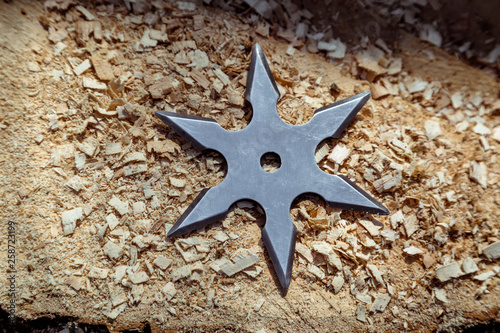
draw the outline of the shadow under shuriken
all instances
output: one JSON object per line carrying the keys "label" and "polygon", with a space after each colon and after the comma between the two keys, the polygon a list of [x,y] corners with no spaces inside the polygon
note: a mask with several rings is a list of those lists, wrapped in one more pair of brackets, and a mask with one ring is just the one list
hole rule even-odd
{"label": "shadow under shuriken", "polygon": [[[220,230],[224,220],[235,210],[239,203],[246,203],[242,209],[246,211],[256,219],[255,222],[244,218],[238,223],[251,223],[256,225],[260,230],[259,240],[257,244],[250,244],[253,245],[257,245],[261,248],[264,258],[265,263],[272,279],[277,289],[282,297],[285,297],[288,291],[289,290],[282,287],[269,254],[262,238],[262,229],[264,228],[266,221],[266,215],[264,210],[258,202],[248,199],[239,200],[232,204],[228,210],[226,217],[218,221],[212,223],[204,227],[185,234],[184,235],[172,238],[174,240],[180,238],[188,238],[194,235],[202,233],[206,235],[211,230]],[[230,258],[231,254],[224,251],[224,254],[217,252],[215,260],[219,259],[224,255]],[[245,274],[252,281],[256,281],[260,275],[254,278],[242,271],[237,274]],[[238,232],[234,233],[238,235]]]}

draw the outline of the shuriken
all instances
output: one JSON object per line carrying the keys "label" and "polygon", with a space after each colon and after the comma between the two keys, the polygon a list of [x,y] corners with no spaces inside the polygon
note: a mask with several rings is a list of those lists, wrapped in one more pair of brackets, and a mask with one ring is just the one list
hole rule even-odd
{"label": "shuriken", "polygon": [[[262,236],[281,285],[286,289],[290,285],[297,230],[290,216],[290,208],[295,198],[304,193],[313,193],[319,195],[332,207],[384,215],[389,213],[385,207],[344,176],[327,174],[320,169],[315,161],[314,153],[317,146],[323,139],[330,137],[338,138],[370,97],[370,92],[362,93],[318,109],[308,123],[301,125],[291,125],[284,122],[278,114],[276,104],[280,96],[273,76],[260,46],[256,43],[253,48],[251,62],[249,70],[245,98],[252,104],[253,114],[251,121],[247,127],[235,132],[225,130],[213,119],[161,111],[154,113],[165,123],[199,150],[212,149],[222,154],[227,162],[227,175],[219,185],[202,191],[181,216],[168,233],[167,237],[175,237],[192,231],[224,218],[232,204],[241,200],[252,200],[260,204],[266,214],[266,223],[262,230]],[[271,173],[263,170],[260,163],[261,157],[270,152],[278,154],[281,160],[281,167],[276,171]]]}

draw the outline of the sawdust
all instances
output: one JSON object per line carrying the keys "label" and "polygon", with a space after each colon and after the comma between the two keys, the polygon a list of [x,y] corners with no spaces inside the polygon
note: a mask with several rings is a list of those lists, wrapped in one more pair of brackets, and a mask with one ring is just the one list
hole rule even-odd
{"label": "sawdust", "polygon": [[[498,158],[499,141],[490,135],[500,124],[495,109],[499,84],[489,73],[473,68],[427,45],[435,56],[429,61],[429,52],[415,52],[424,43],[406,34],[399,54],[389,54],[380,46],[367,45],[366,51],[327,55],[340,43],[320,44],[326,53],[310,54],[285,31],[271,28],[258,15],[230,15],[222,10],[187,2],[141,8],[138,0],[131,12],[120,6],[75,7],[71,1],[47,1],[45,5],[30,2],[2,3],[0,13],[2,52],[0,88],[1,121],[0,219],[17,221],[18,316],[28,319],[46,315],[73,316],[82,322],[106,324],[111,331],[140,327],[148,321],[154,330],[201,328],[210,331],[225,327],[245,331],[292,331],[367,330],[432,330],[497,319],[499,307],[498,264],[499,219]],[[326,172],[344,174],[388,207],[392,215],[384,217],[341,211],[325,206],[318,197],[305,196],[290,211],[299,233],[292,283],[286,296],[280,288],[259,234],[266,220],[259,208],[248,202],[238,202],[225,219],[193,234],[171,240],[164,236],[202,189],[220,184],[226,171],[223,158],[215,153],[200,153],[152,115],[154,111],[163,110],[212,118],[228,130],[245,128],[252,114],[243,97],[251,47],[256,41],[262,45],[282,95],[278,108],[281,117],[291,124],[307,123],[315,109],[381,84],[387,91],[368,102],[340,139],[320,143],[316,156],[319,167]],[[8,303],[7,290],[0,291],[1,307]],[[4,226],[0,242],[5,249],[7,240]],[[489,130],[473,131],[477,123]]]}

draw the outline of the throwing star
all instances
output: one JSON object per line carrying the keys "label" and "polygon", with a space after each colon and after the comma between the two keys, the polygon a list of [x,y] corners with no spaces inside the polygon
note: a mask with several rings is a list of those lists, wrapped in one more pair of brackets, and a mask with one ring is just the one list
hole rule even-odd
{"label": "throwing star", "polygon": [[[323,172],[316,163],[314,155],[317,145],[324,139],[329,137],[338,138],[343,131],[370,97],[370,92],[362,93],[318,109],[308,123],[301,125],[291,125],[284,122],[278,115],[276,104],[280,96],[273,76],[260,46],[255,44],[252,51],[252,56],[247,81],[245,98],[252,104],[253,116],[248,126],[241,130],[233,132],[224,129],[213,119],[161,111],[154,113],[166,124],[199,150],[212,149],[222,154],[227,162],[227,175],[219,185],[202,191],[186,210],[168,233],[167,237],[175,237],[192,231],[224,218],[232,204],[241,200],[252,200],[260,204],[265,213],[266,223],[262,230],[262,236],[281,285],[286,289],[290,285],[297,230],[290,217],[290,208],[295,198],[304,193],[313,193],[319,195],[332,207],[369,213],[387,215],[389,211],[382,205],[343,175],[333,175]],[[277,154],[282,162],[280,168],[274,172],[266,172],[261,166],[261,157],[268,153]]]}

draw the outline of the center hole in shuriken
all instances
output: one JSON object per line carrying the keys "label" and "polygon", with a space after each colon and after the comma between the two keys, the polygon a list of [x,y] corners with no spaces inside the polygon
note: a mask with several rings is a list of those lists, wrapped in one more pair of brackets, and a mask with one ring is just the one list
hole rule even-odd
{"label": "center hole in shuriken", "polygon": [[260,160],[260,164],[263,169],[267,172],[272,172],[270,173],[277,171],[281,166],[281,160],[280,156],[276,153],[272,152],[268,152],[264,154],[263,154]]}

